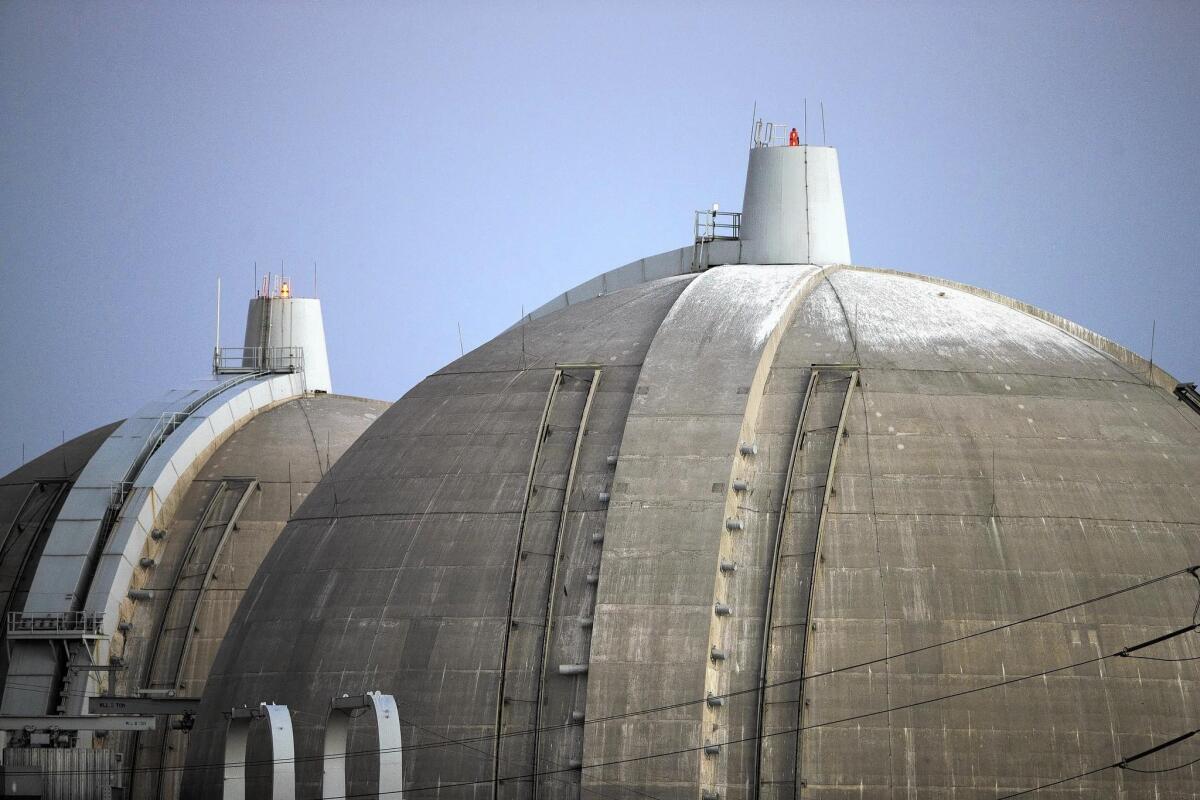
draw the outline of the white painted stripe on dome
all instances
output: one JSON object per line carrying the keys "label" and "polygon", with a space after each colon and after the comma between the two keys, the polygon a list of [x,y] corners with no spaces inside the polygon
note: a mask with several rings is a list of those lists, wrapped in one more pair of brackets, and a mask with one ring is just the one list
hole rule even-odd
{"label": "white painted stripe on dome", "polygon": [[[759,455],[739,455],[739,445],[753,428],[774,354],[792,315],[828,270],[806,265],[732,265],[703,272],[686,287],[662,322],[646,355],[621,441],[605,535],[593,622],[587,707],[606,715],[704,697],[710,677],[710,653],[727,652],[712,641],[710,623],[733,624],[713,613],[718,578],[727,518],[736,515],[737,492],[714,492],[714,486],[728,486],[738,461]],[[615,734],[633,741],[656,722],[635,716],[609,724],[599,720],[585,731],[585,763],[603,760],[602,750]],[[682,782],[696,785],[702,774],[661,762],[628,765],[627,781],[647,788]],[[697,739],[706,710],[690,705],[673,724],[689,726]],[[603,777],[584,773],[584,787],[603,786]],[[627,687],[619,703],[605,693],[615,686]],[[648,563],[653,565],[654,581],[647,578]]]}

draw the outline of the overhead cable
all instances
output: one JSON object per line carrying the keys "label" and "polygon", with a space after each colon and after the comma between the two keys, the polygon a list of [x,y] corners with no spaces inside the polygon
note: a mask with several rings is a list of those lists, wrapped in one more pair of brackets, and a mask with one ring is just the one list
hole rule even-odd
{"label": "overhead cable", "polygon": [[[1104,661],[1141,648],[1151,642],[1158,643],[1197,630],[1198,625],[1187,625],[1168,634],[1102,655],[1045,670],[913,702],[817,723],[775,731],[765,734],[702,744],[696,746],[558,769],[503,776],[501,780],[521,780],[574,771],[594,769],[667,757],[701,751],[713,745],[723,746],[741,744],[767,738],[837,725],[903,710],[907,710],[1033,679]],[[316,756],[239,762],[198,764],[169,768],[165,771],[181,771],[228,766],[245,766],[259,764],[284,764],[323,760],[328,757],[344,755],[369,755],[400,750],[407,752],[410,748],[384,748],[380,749]],[[444,783],[411,789],[415,791],[472,786],[493,782],[492,777],[480,780]],[[1142,757],[1177,742],[1173,740],[1132,757],[1128,761]],[[89,773],[93,770],[63,771],[57,774]],[[467,745],[463,740],[448,740],[448,744]],[[1178,742],[1191,736],[1194,732],[1178,738]],[[401,722],[412,725],[410,721],[400,718]],[[153,772],[156,768],[136,770]]]}
{"label": "overhead cable", "polygon": [[1200,733],[1200,729],[1196,729],[1154,746],[1122,760],[1075,775],[1060,779],[1028,789],[1002,796],[996,800],[1006,800],[1031,794],[1044,789],[1081,779],[1111,769],[1121,769],[1146,774],[1152,774],[1173,771],[1200,762],[1200,757],[1189,762],[1164,769],[1154,770],[1146,770],[1130,767],[1130,762],[1144,758],[1155,753],[1174,746]]}

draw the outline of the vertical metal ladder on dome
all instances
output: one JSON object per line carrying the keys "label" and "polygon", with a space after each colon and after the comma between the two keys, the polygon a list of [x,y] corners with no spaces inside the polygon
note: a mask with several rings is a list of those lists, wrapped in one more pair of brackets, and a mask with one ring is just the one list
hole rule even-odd
{"label": "vertical metal ladder on dome", "polygon": [[802,785],[799,729],[803,713],[804,694],[801,679],[807,658],[814,585],[830,498],[834,495],[834,477],[851,399],[859,379],[858,365],[813,365],[801,405],[786,470],[783,496],[775,533],[765,608],[762,647],[760,659],[756,747],[756,797],[760,800],[791,800],[799,794]]}
{"label": "vertical metal ladder on dome", "polygon": [[[537,766],[544,743],[532,731],[538,727],[545,686],[546,659],[553,611],[565,522],[580,449],[601,372],[600,364],[558,364],[555,368],[536,435],[518,527],[498,689],[493,770],[493,797],[515,800],[535,797],[538,791]],[[521,778],[505,778],[502,765]],[[513,736],[513,731],[523,731],[527,735]],[[520,788],[528,784],[528,795]]]}
{"label": "vertical metal ladder on dome", "polygon": [[[560,572],[566,529],[569,517],[571,496],[575,486],[577,470],[591,412],[601,379],[602,369],[596,365],[583,365],[583,371],[591,370],[591,377],[582,379],[588,383],[587,396],[579,419],[558,517],[558,522],[551,573],[546,589],[545,612],[545,625],[543,629],[541,655],[538,668],[538,681],[533,729],[533,771],[540,776],[534,778],[533,797],[537,798],[542,781],[543,763],[546,759],[546,741],[542,734],[543,708],[548,702],[546,687],[547,677],[550,673],[550,658],[553,640],[555,617],[555,599],[558,595],[561,576]],[[561,764],[556,760],[552,760],[550,771]]]}

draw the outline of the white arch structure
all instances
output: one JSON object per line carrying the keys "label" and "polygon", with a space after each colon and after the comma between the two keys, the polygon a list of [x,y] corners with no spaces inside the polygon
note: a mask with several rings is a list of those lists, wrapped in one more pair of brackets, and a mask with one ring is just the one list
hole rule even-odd
{"label": "white arch structure", "polygon": [[246,779],[247,747],[251,724],[256,719],[266,718],[270,729],[273,767],[272,776],[272,800],[295,800],[296,794],[295,779],[295,755],[294,740],[290,713],[287,706],[262,703],[257,707],[234,709],[227,713],[229,720],[225,741],[225,759],[223,785],[223,800],[246,800]]}
{"label": "white arch structure", "polygon": [[325,729],[322,789],[322,798],[341,798],[349,795],[346,771],[346,759],[350,721],[358,710],[365,709],[373,713],[378,735],[378,795],[403,800],[402,742],[400,725],[396,703],[393,695],[376,692],[369,692],[363,695],[333,698]]}

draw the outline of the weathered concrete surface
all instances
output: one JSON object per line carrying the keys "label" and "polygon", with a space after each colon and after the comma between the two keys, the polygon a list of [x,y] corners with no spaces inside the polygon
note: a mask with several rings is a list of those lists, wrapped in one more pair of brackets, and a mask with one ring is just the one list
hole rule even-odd
{"label": "weathered concrete surface", "polygon": [[[168,534],[161,541],[149,539],[133,559],[139,563],[129,587],[152,591],[153,600],[123,603],[119,620],[113,620],[112,653],[127,664],[113,688],[120,694],[132,694],[139,688],[176,688],[181,694],[202,693],[212,663],[243,592],[289,517],[351,443],[386,410],[388,403],[334,395],[317,395],[292,400],[255,416],[196,466],[164,526]],[[42,549],[63,504],[65,491],[104,441],[118,427],[116,423],[86,434],[29,462],[0,481],[0,530],[8,531],[0,559],[6,611],[21,611]],[[132,797],[176,797],[187,740],[186,734],[160,730],[145,735],[110,735],[105,746],[123,753]],[[204,512],[226,481],[254,485],[234,520],[236,529],[204,522]],[[161,787],[156,770],[165,766]],[[140,565],[140,558],[154,559],[152,565]],[[132,627],[118,631],[119,621]]]}
{"label": "weathered concrete surface", "polygon": [[[616,454],[644,356],[662,320],[690,279],[682,276],[610,295],[514,329],[428,378],[401,399],[357,441],[297,513],[254,580],[218,658],[189,752],[191,765],[220,764],[223,709],[271,697],[293,708],[298,754],[320,754],[322,724],[332,696],[380,689],[396,696],[403,720],[409,786],[480,781],[441,791],[452,797],[532,796],[534,767],[532,735],[506,736],[496,777],[495,735],[498,722],[511,732],[531,728],[541,649],[524,631],[545,621],[549,533],[557,523],[566,462],[582,410],[576,401],[551,410],[551,429],[540,426],[557,364],[595,364],[602,369],[575,475],[557,585],[548,674],[545,679],[543,762],[560,771],[538,787],[559,796],[576,794],[579,775],[568,763],[582,758],[582,731],[570,723],[570,710],[583,711],[588,675],[558,675],[558,663],[587,663],[591,630],[581,625],[594,603],[595,588],[588,578],[599,567],[606,506],[598,496],[612,484],[608,456]],[[220,782],[220,768],[192,772],[183,796],[208,796]],[[320,762],[301,759],[297,764],[301,796],[314,795],[319,789]],[[529,491],[531,464],[540,436],[545,451],[534,470],[536,494]],[[369,784],[351,763],[352,792],[369,791]],[[351,730],[350,750],[363,749],[370,735]],[[502,715],[497,712],[502,674],[510,700]],[[528,547],[517,547],[525,511],[529,514]],[[511,634],[508,670],[502,673],[505,632]],[[578,380],[594,368],[562,368]],[[470,741],[446,747],[443,737]]]}
{"label": "weathered concrete surface", "polygon": [[[774,335],[821,271],[814,267],[731,266],[707,271],[686,289],[660,328],[644,364],[622,442],[601,570],[588,701],[589,716],[602,717],[653,707],[689,703],[669,712],[588,725],[585,764],[617,761],[645,755],[650,741],[662,750],[677,750],[724,738],[723,716],[690,701],[726,691],[731,666],[709,658],[711,647],[728,650],[737,635],[737,622],[725,623],[714,615],[714,603],[726,601],[728,578],[719,569],[720,556],[730,553],[734,539],[756,535],[753,529],[730,535],[724,520],[739,516],[732,484],[758,456],[739,454],[739,444],[755,442],[752,432],[743,425],[747,409],[760,398],[767,370],[755,381],[761,359],[768,364],[779,338]],[[585,772],[585,785],[599,793],[608,784],[638,785],[660,800],[696,797],[697,782],[715,783],[711,760],[695,751],[674,758],[626,763]]]}
{"label": "weathered concrete surface", "polygon": [[[250,581],[286,523],[322,477],[364,430],[384,413],[389,403],[352,397],[322,394],[296,399],[258,415],[229,437],[206,461],[188,487],[161,541],[149,540],[140,556],[155,559],[153,566],[140,568],[135,576],[135,587],[151,590],[153,599],[126,605],[122,618],[133,627],[114,641],[113,650],[128,665],[116,687],[117,694],[133,694],[138,688],[175,689],[183,696],[202,696],[219,646]],[[149,734],[108,737],[123,751],[133,798],[175,797],[186,775],[181,770],[188,740],[186,733],[158,731]],[[240,507],[241,488],[251,486]]]}
{"label": "weathered concrete surface", "polygon": [[[966,288],[873,270],[727,267],[614,292],[513,329],[426,380],[400,401],[353,446],[288,525],[252,584],[221,649],[189,752],[191,797],[217,791],[224,708],[271,699],[293,708],[301,792],[314,794],[319,783],[320,728],[331,695],[376,689],[395,694],[405,724],[407,788],[418,796],[689,798],[716,791],[724,798],[993,798],[1103,765],[1197,726],[1200,661],[1111,660],[945,701],[940,696],[1116,651],[1190,622],[1196,585],[1185,577],[917,656],[896,655],[1081,600],[1200,562],[1200,423],[1136,357],[1060,319]],[[812,454],[797,460],[774,601],[786,630],[771,640],[777,672],[819,673],[865,660],[877,663],[806,681],[791,729],[777,719],[766,757],[780,780],[758,787],[758,684],[774,544],[797,424],[815,436]],[[560,579],[552,579],[517,541],[523,517],[529,541],[550,542],[581,410],[578,385],[542,426],[556,361],[604,366],[578,467]],[[1113,770],[1038,793],[1043,797],[1196,798],[1199,774],[1194,767],[1149,776]],[[835,465],[821,473],[820,431],[842,420],[834,386],[801,424],[801,403],[815,364],[854,374]],[[547,589],[558,601],[549,659],[518,626],[545,614]],[[1195,634],[1160,645],[1153,655],[1176,659],[1200,655]],[[540,703],[548,746],[534,759],[528,703]],[[1144,765],[1170,767],[1197,755],[1181,747]],[[369,773],[351,765],[355,792],[370,790]],[[557,665],[589,665],[583,675],[559,675]],[[720,708],[703,703],[707,691],[727,697]],[[369,748],[370,735],[360,731],[350,748]],[[597,499],[611,482],[610,511]],[[567,708],[589,719],[572,727]],[[615,475],[605,459],[619,449]],[[497,759],[497,723],[506,733]]]}
{"label": "weathered concrete surface", "polygon": [[[831,321],[845,308],[851,320],[825,328],[841,356],[861,364],[863,388],[848,422],[816,584],[808,674],[922,646],[1064,605],[1200,562],[1200,419],[1140,374],[1055,327],[971,294],[912,279],[843,270],[830,278],[834,292],[813,295]],[[802,773],[808,784],[801,796],[943,796],[991,798],[1100,766],[1196,727],[1200,673],[1195,662],[1172,663],[1115,659],[998,689],[802,733]],[[1188,623],[1196,600],[1195,581],[1187,577],[981,639],[811,681],[802,723],[808,726],[1038,672],[1120,649]],[[1113,770],[1038,794],[1044,796],[1194,797],[1199,773],[1188,769],[1156,776]],[[1195,636],[1158,647],[1152,655],[1175,658],[1200,654]],[[1142,767],[1171,766],[1196,757],[1194,747],[1158,757]]]}

